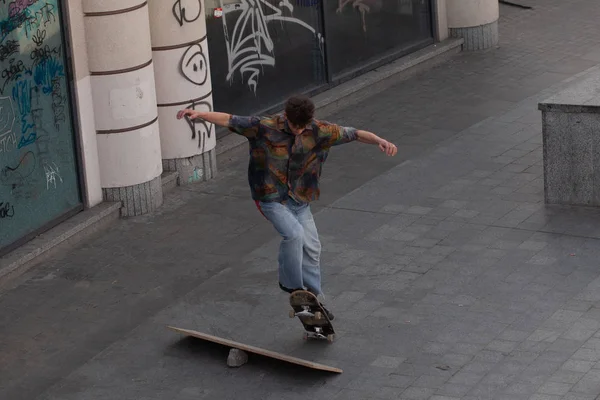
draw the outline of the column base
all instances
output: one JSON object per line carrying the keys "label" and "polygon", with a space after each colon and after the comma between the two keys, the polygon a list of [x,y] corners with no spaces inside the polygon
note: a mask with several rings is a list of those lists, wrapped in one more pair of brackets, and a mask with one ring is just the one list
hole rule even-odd
{"label": "column base", "polygon": [[450,37],[457,38],[464,38],[463,50],[467,51],[473,51],[489,49],[496,46],[499,42],[498,21],[493,22],[485,25],[461,28],[449,28]]}
{"label": "column base", "polygon": [[147,214],[160,207],[163,203],[163,195],[161,177],[159,176],[150,181],[143,183],[126,187],[114,188],[102,188],[104,200],[110,202],[122,202],[121,216],[126,217],[137,216]]}
{"label": "column base", "polygon": [[216,148],[202,154],[187,158],[177,159],[163,159],[163,171],[174,171],[178,172],[178,180],[177,184],[181,186],[207,181],[216,177],[217,172],[216,155]]}

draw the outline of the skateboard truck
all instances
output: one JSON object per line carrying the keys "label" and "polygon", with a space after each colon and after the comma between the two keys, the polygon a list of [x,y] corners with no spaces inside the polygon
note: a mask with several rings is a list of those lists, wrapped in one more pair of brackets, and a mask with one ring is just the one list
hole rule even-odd
{"label": "skateboard truck", "polygon": [[315,332],[304,332],[304,337],[303,335],[304,340],[308,340],[309,338],[322,339],[330,341],[328,342],[333,342],[335,336],[332,334],[328,335],[324,335],[323,333],[323,329],[318,327],[315,327]]}
{"label": "skateboard truck", "polygon": [[323,316],[321,312],[318,312],[312,313],[309,306],[302,306],[303,310],[297,313],[294,309],[290,310],[289,316],[290,318],[301,317],[310,318],[314,318],[318,320],[323,319]]}

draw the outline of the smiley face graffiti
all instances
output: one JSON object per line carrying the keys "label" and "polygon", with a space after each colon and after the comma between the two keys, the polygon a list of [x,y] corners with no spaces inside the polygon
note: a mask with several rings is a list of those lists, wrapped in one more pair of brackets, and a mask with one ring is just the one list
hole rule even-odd
{"label": "smiley face graffiti", "polygon": [[200,44],[194,44],[188,48],[181,59],[180,68],[182,75],[190,82],[198,86],[204,85],[208,77],[208,62],[206,57]]}

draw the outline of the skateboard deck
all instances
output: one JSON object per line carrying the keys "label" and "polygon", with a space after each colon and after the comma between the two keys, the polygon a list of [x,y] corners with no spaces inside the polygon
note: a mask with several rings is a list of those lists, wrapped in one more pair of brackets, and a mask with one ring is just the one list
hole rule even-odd
{"label": "skateboard deck", "polygon": [[237,349],[248,352],[272,358],[298,365],[314,369],[329,372],[338,373],[342,374],[343,370],[325,365],[305,360],[280,353],[241,343],[192,330],[183,329],[171,326],[168,326],[169,329],[183,334],[189,336]]}
{"label": "skateboard deck", "polygon": [[317,298],[313,293],[306,291],[299,290],[290,295],[290,305],[292,309],[289,314],[290,318],[298,317],[304,327],[305,331],[304,338],[306,339],[311,338],[326,339],[331,343],[335,338],[335,332],[330,320]]}

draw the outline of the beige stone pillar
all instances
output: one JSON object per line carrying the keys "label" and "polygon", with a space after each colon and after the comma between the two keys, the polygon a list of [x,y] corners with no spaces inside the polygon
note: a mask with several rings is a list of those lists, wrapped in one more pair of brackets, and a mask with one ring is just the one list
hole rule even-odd
{"label": "beige stone pillar", "polygon": [[83,6],[94,111],[100,167],[100,176],[104,199],[108,201],[119,201],[123,203],[122,216],[132,216],[147,213],[160,206],[163,202],[161,179],[162,168],[159,130],[151,46],[148,8],[146,0],[83,0]]}
{"label": "beige stone pillar", "polygon": [[216,140],[215,127],[211,124],[176,119],[177,112],[184,108],[212,111],[212,91],[205,17],[203,0],[149,0],[153,56],[155,67],[156,85],[163,167],[165,171],[177,171],[179,175],[178,183],[182,185],[210,179],[216,175]]}
{"label": "beige stone pillar", "polygon": [[81,148],[82,173],[85,182],[84,189],[84,201],[87,208],[93,207],[103,202],[103,195],[100,176],[100,164],[98,156],[97,142],[91,85],[91,80],[88,63],[88,55],[86,43],[86,34],[84,24],[84,16],[81,0],[68,1],[68,30],[73,64],[74,80],[74,87],[76,95],[77,107],[75,107],[76,115],[80,128],[79,132]]}
{"label": "beige stone pillar", "polygon": [[482,50],[497,46],[499,40],[498,33],[499,5],[498,0],[446,0],[446,4],[449,30],[451,37],[459,37],[464,38],[464,43],[463,48],[466,50]]}
{"label": "beige stone pillar", "polygon": [[434,21],[436,37],[435,38],[436,41],[442,41],[446,40],[449,36],[448,20],[447,5],[447,0],[435,0],[433,3],[435,19]]}

